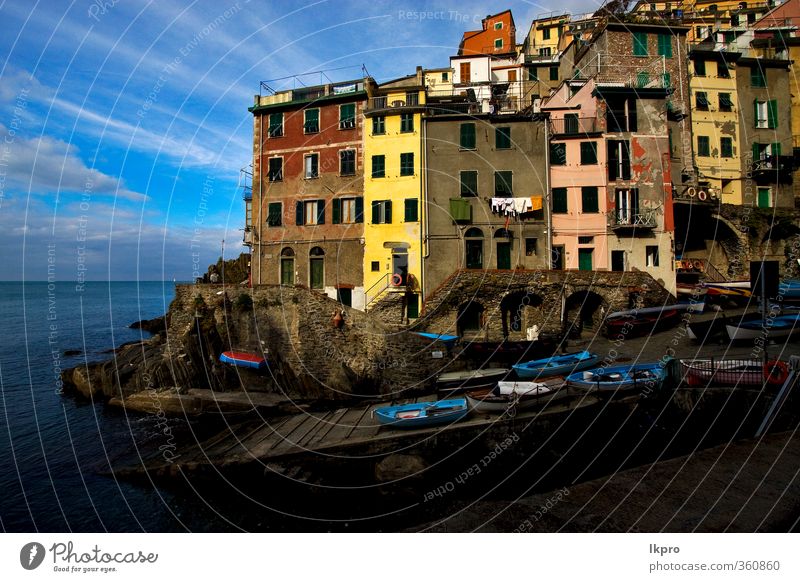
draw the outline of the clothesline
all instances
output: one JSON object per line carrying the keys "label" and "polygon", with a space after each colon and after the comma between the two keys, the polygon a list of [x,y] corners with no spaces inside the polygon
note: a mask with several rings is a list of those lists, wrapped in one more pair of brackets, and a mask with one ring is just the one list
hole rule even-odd
{"label": "clothesline", "polygon": [[532,197],[495,197],[491,198],[491,208],[492,212],[507,216],[514,216],[543,209],[543,196],[534,196]]}

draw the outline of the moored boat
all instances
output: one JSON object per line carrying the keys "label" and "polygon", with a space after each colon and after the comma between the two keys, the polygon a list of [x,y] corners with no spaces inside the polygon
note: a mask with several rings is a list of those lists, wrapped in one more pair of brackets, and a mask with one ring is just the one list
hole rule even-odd
{"label": "moored boat", "polygon": [[788,367],[784,362],[778,361],[765,362],[755,359],[728,359],[700,358],[680,360],[686,382],[690,385],[698,385],[708,383],[727,385],[739,385],[762,386],[766,383],[777,384],[782,384],[788,374]]}
{"label": "moored boat", "polygon": [[555,388],[544,383],[534,382],[499,382],[494,389],[474,390],[466,393],[466,398],[470,408],[480,413],[494,413],[521,410],[544,404],[558,397],[566,397],[566,390]]}
{"label": "moored boat", "polygon": [[444,373],[439,375],[436,380],[436,387],[438,391],[451,393],[469,389],[488,388],[494,387],[500,381],[510,374],[511,370],[507,368],[482,368],[475,370],[469,370]]}
{"label": "moored boat", "polygon": [[605,336],[616,338],[634,337],[663,330],[672,327],[678,323],[682,317],[680,313],[677,309],[671,309],[654,312],[631,314],[607,318],[605,322]]}
{"label": "moored boat", "polygon": [[560,355],[555,355],[550,357],[518,364],[512,367],[518,377],[522,379],[529,378],[542,378],[552,376],[566,375],[574,371],[586,369],[596,364],[601,359],[598,355],[584,350],[579,352]]}
{"label": "moored boat", "polygon": [[219,358],[221,362],[236,366],[257,369],[264,369],[267,365],[266,359],[261,355],[252,353],[237,351],[226,351],[221,354]]}
{"label": "moored boat", "polygon": [[432,402],[415,403],[376,408],[373,413],[380,423],[398,428],[410,429],[448,424],[461,420],[470,412],[465,398],[459,398]]}
{"label": "moored boat", "polygon": [[567,384],[572,387],[583,390],[605,392],[628,390],[654,390],[659,388],[666,377],[666,369],[659,363],[643,363],[641,364],[625,365],[600,368],[573,373],[566,378]]}
{"label": "moored boat", "polygon": [[773,339],[786,338],[796,333],[800,332],[800,314],[792,314],[788,315],[780,315],[770,319],[759,319],[748,321],[741,321],[732,325],[728,324],[726,327],[729,339],[733,341],[742,340],[753,340],[759,338],[766,338]]}
{"label": "moored boat", "polygon": [[448,348],[452,348],[460,337],[452,335],[444,334],[440,334],[425,332],[414,332],[415,334],[427,339],[435,341],[441,342]]}

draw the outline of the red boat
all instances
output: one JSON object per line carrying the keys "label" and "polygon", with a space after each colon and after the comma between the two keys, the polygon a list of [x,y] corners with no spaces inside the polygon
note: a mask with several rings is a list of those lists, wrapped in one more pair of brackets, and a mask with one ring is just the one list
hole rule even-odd
{"label": "red boat", "polygon": [[267,363],[263,355],[237,351],[226,351],[221,354],[220,361],[226,363],[237,366],[258,369],[262,369],[266,367]]}
{"label": "red boat", "polygon": [[616,317],[607,319],[605,323],[605,336],[616,339],[631,337],[635,337],[667,329],[676,325],[681,320],[681,313],[677,310],[673,309],[655,313],[633,314],[623,315]]}

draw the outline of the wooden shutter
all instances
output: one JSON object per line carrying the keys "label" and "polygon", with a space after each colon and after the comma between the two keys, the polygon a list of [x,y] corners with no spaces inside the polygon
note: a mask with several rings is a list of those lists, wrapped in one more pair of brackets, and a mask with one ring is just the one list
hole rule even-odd
{"label": "wooden shutter", "polygon": [[371,202],[372,216],[372,224],[380,224],[380,203],[376,201]]}
{"label": "wooden shutter", "polygon": [[332,224],[341,224],[341,199],[336,198],[332,200]]}
{"label": "wooden shutter", "polygon": [[628,145],[628,141],[621,141],[622,165],[622,176],[621,176],[623,180],[630,180],[631,178],[630,158]]}
{"label": "wooden shutter", "polygon": [[474,149],[476,144],[475,129],[475,123],[462,123],[460,127],[460,147],[467,149]]}
{"label": "wooden shutter", "polygon": [[357,197],[355,200],[355,223],[363,223],[363,197]]}
{"label": "wooden shutter", "polygon": [[771,100],[767,102],[767,122],[768,128],[773,129],[777,128],[778,124],[778,119],[777,100]]}
{"label": "wooden shutter", "polygon": [[760,144],[754,142],[752,145],[753,161],[760,159],[760,153],[761,151]]}
{"label": "wooden shutter", "polygon": [[386,201],[385,204],[385,223],[387,224],[391,224],[392,222],[392,202],[390,201]]}
{"label": "wooden shutter", "polygon": [[633,52],[634,56],[647,56],[647,34],[642,32],[633,32]]}
{"label": "wooden shutter", "polygon": [[298,201],[296,204],[296,225],[300,226],[304,224],[304,205],[303,201]]}
{"label": "wooden shutter", "polygon": [[781,155],[781,145],[779,142],[775,142],[771,144],[772,156],[777,156]]}
{"label": "wooden shutter", "polygon": [[636,99],[631,98],[627,100],[627,107],[626,111],[627,119],[627,131],[632,132],[636,132],[638,129],[638,121],[636,103]]}

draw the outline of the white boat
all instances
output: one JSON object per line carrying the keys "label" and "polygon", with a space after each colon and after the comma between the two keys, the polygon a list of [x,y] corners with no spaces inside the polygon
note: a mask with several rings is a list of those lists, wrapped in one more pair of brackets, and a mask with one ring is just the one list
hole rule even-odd
{"label": "white boat", "polygon": [[443,373],[436,377],[436,387],[439,392],[453,393],[470,389],[491,388],[495,386],[497,382],[503,379],[509,374],[511,370],[507,368],[482,368],[475,370],[469,370]]}
{"label": "white boat", "polygon": [[543,383],[535,382],[499,382],[494,389],[473,390],[466,393],[466,398],[470,408],[480,413],[500,413],[513,410],[522,410],[546,403],[557,397],[561,398],[567,396],[566,390],[550,387]]}
{"label": "white boat", "polygon": [[764,320],[760,319],[741,322],[737,325],[726,325],[726,330],[730,340],[753,340],[759,338],[779,339],[788,337],[796,333],[800,332],[800,314],[794,314],[790,315],[783,315],[777,316],[771,319]]}

